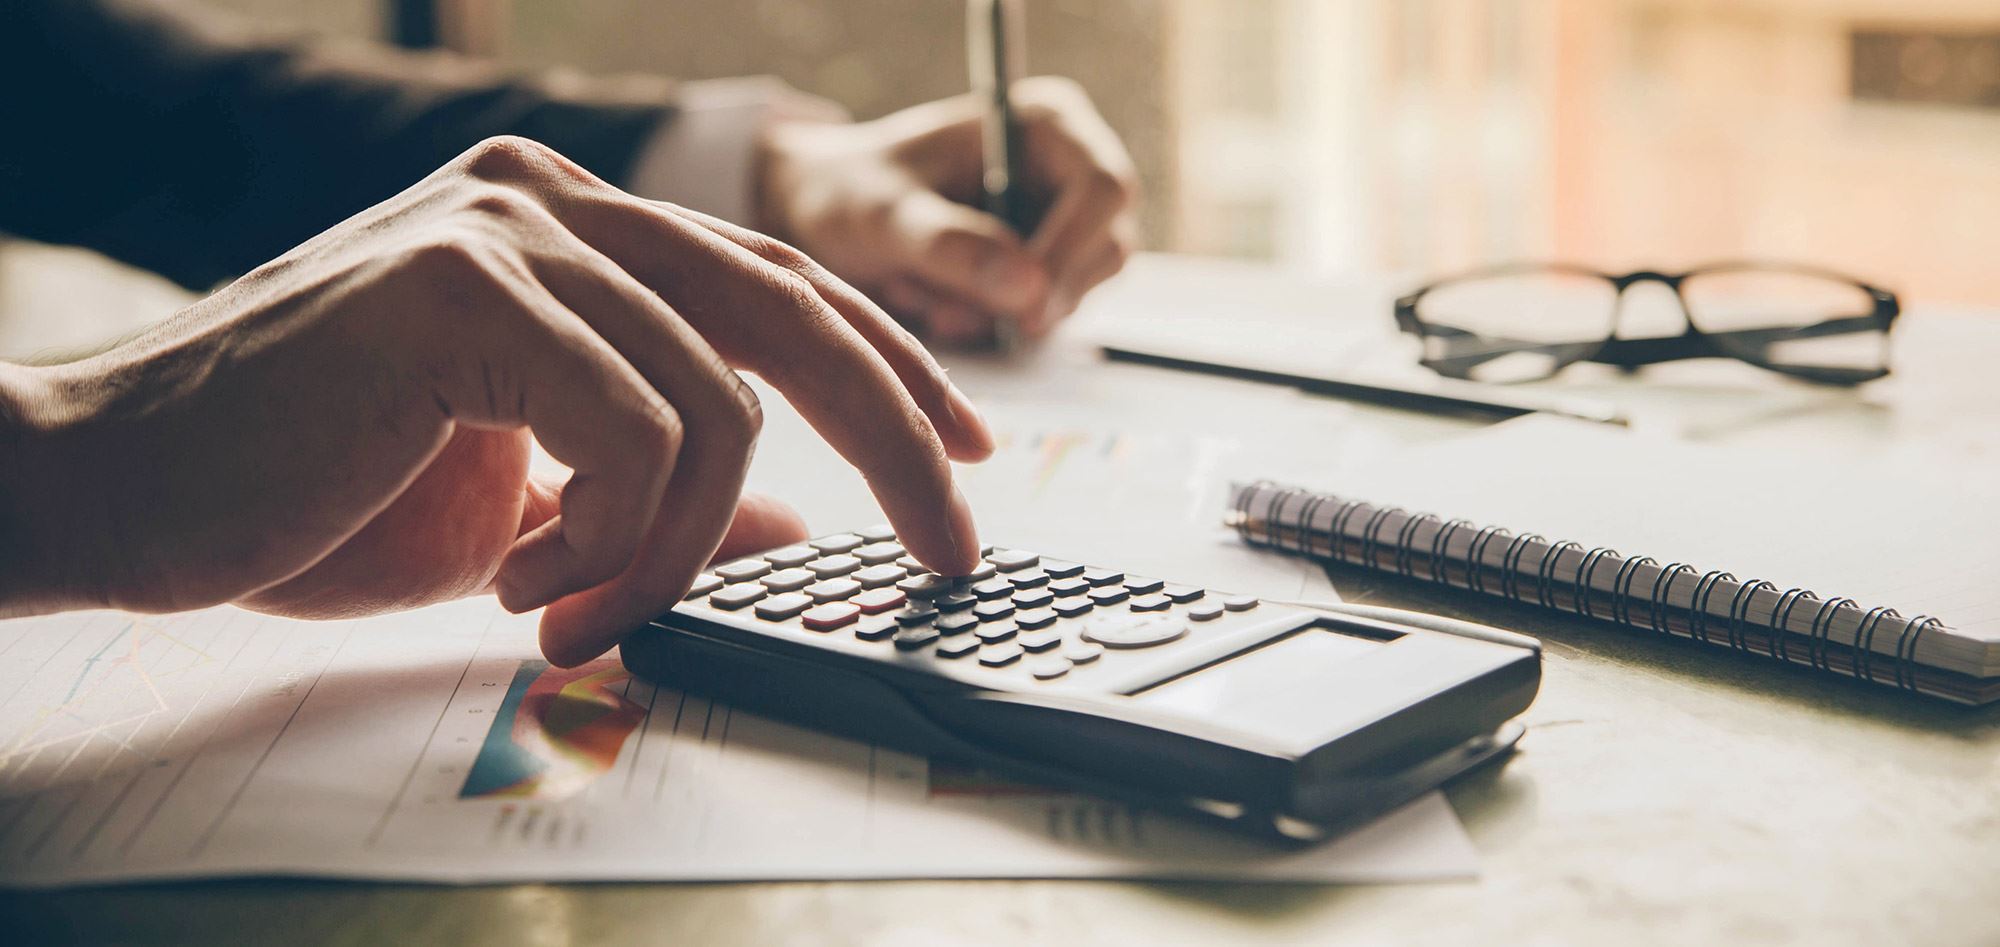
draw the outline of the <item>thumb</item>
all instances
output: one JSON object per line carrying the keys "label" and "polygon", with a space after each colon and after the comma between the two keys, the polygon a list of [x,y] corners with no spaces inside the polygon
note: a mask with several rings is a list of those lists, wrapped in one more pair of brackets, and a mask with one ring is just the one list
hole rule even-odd
{"label": "thumb", "polygon": [[907,270],[934,288],[956,297],[971,307],[994,314],[1019,318],[1039,312],[1045,303],[1051,281],[1043,262],[1026,248],[1021,238],[998,218],[949,199],[919,184],[898,200],[892,218],[895,253]]}

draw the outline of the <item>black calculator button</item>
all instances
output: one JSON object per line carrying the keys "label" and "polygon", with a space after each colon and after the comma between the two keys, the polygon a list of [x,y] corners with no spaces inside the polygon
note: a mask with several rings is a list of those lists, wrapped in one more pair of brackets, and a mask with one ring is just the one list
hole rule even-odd
{"label": "black calculator button", "polygon": [[759,618],[775,621],[787,619],[802,612],[814,603],[810,596],[794,592],[767,597],[756,604],[755,611]]}
{"label": "black calculator button", "polygon": [[938,640],[940,636],[935,628],[927,626],[904,628],[896,632],[893,640],[897,649],[907,651],[920,649]]}
{"label": "black calculator button", "polygon": [[843,602],[830,602],[813,607],[802,614],[801,620],[805,627],[818,631],[830,631],[854,622],[860,617],[860,609],[851,603]]}
{"label": "black calculator button", "polygon": [[1155,646],[1176,640],[1187,633],[1187,624],[1177,619],[1165,616],[1114,615],[1099,616],[1084,629],[1083,636],[1088,640],[1111,648],[1131,649]]}
{"label": "black calculator button", "polygon": [[896,587],[910,596],[917,598],[929,598],[944,593],[953,587],[952,580],[941,576],[927,574],[912,576],[897,583]]}
{"label": "black calculator button", "polygon": [[824,555],[829,556],[849,552],[863,545],[864,541],[860,536],[850,533],[842,533],[811,540],[807,544]]}
{"label": "black calculator button", "polygon": [[906,594],[891,588],[877,588],[863,591],[852,597],[849,601],[861,608],[864,614],[879,614],[898,608],[907,602]]}
{"label": "black calculator button", "polygon": [[1015,637],[1018,628],[1011,622],[1002,622],[984,626],[975,633],[979,641],[990,643],[996,643],[1009,640]]}
{"label": "black calculator button", "polygon": [[855,531],[855,534],[868,543],[875,543],[890,542],[896,540],[896,535],[892,527],[885,524],[878,524]]}
{"label": "black calculator button", "polygon": [[700,598],[722,587],[725,581],[716,575],[704,573],[698,576],[685,597],[689,599]]}
{"label": "black calculator button", "polygon": [[771,564],[759,559],[733,562],[715,569],[713,573],[730,583],[737,583],[747,581],[771,572]]}
{"label": "black calculator button", "polygon": [[808,563],[806,567],[822,579],[846,575],[857,570],[861,564],[859,559],[853,556],[841,554],[828,556]]}
{"label": "black calculator button", "polygon": [[1113,585],[1094,589],[1088,594],[1089,599],[1099,605],[1113,605],[1125,600],[1129,594],[1123,587]]}
{"label": "black calculator button", "polygon": [[1188,616],[1192,621],[1203,622],[1211,621],[1221,617],[1224,613],[1224,609],[1221,604],[1213,602],[1204,602],[1192,606],[1188,611]]}
{"label": "black calculator button", "polygon": [[982,600],[993,599],[1008,596],[1013,590],[1012,585],[1003,578],[996,577],[979,582],[970,586],[970,591],[978,598]]}
{"label": "black calculator button", "polygon": [[998,571],[1010,573],[1020,571],[1036,565],[1041,561],[1039,554],[1022,550],[1002,550],[991,554],[986,558]]}
{"label": "black calculator button", "polygon": [[1009,574],[1007,577],[1009,582],[1017,589],[1026,589],[1041,586],[1048,583],[1049,577],[1046,572],[1039,570],[1030,570]]}
{"label": "black calculator button", "polygon": [[935,609],[921,603],[915,603],[895,614],[895,622],[905,626],[913,626],[927,623],[936,618],[938,614]]}
{"label": "black calculator button", "polygon": [[1091,663],[1099,659],[1103,652],[1102,647],[1086,642],[1073,642],[1063,649],[1062,656],[1074,664],[1078,665]]}
{"label": "black calculator button", "polygon": [[942,612],[958,612],[969,608],[977,601],[974,596],[960,591],[954,591],[935,596],[932,601],[933,606]]}
{"label": "black calculator button", "polygon": [[1055,595],[1046,589],[1031,589],[1014,594],[1012,599],[1017,607],[1025,609],[1043,608],[1053,601]]}
{"label": "black calculator button", "polygon": [[1134,612],[1145,612],[1164,611],[1171,607],[1171,602],[1165,595],[1154,593],[1156,594],[1139,595],[1132,598],[1129,603],[1130,610]]}
{"label": "black calculator button", "polygon": [[1053,578],[1060,579],[1066,579],[1074,577],[1083,572],[1084,568],[1081,564],[1065,561],[1044,559],[1041,565],[1044,572]]}
{"label": "black calculator button", "polygon": [[973,609],[973,614],[983,621],[994,621],[1011,616],[1017,610],[1011,601],[1004,599],[996,599],[988,601],[979,602]]}
{"label": "black calculator button", "polygon": [[1123,573],[1118,571],[1096,568],[1088,568],[1081,573],[1082,578],[1093,586],[1105,586],[1112,585],[1122,582],[1125,577]]}
{"label": "black calculator button", "polygon": [[866,588],[872,588],[888,585],[903,578],[905,574],[904,570],[892,564],[879,564],[863,568],[852,574],[853,578]]}
{"label": "black calculator button", "polygon": [[987,646],[980,651],[979,658],[981,664],[990,667],[1003,667],[1020,659],[1023,653],[1021,648],[1017,645],[1009,643]]}
{"label": "black calculator button", "polygon": [[1124,583],[1127,590],[1135,595],[1144,595],[1160,591],[1166,585],[1162,580],[1137,576],[1129,576]]}
{"label": "black calculator button", "polygon": [[874,565],[889,563],[904,555],[904,547],[892,542],[877,542],[866,545],[854,550],[853,554],[865,564]]}
{"label": "black calculator button", "polygon": [[1205,591],[1198,587],[1168,584],[1161,591],[1174,602],[1183,604],[1200,600],[1205,595]]}
{"label": "black calculator button", "polygon": [[1051,582],[1048,587],[1050,591],[1059,596],[1066,596],[1080,594],[1088,590],[1091,586],[1088,582],[1080,578],[1066,577]]}
{"label": "black calculator button", "polygon": [[1065,618],[1073,618],[1090,612],[1094,607],[1094,603],[1086,598],[1060,599],[1054,603],[1053,607],[1057,614]]}
{"label": "black calculator button", "polygon": [[843,578],[835,578],[821,581],[809,586],[803,591],[815,601],[823,603],[844,600],[862,589],[860,584],[851,579]]}
{"label": "black calculator button", "polygon": [[1019,609],[1014,616],[1016,624],[1025,629],[1033,629],[1045,627],[1056,621],[1057,617],[1053,611],[1045,608]]}
{"label": "black calculator button", "polygon": [[788,569],[802,566],[820,556],[818,551],[806,546],[789,546],[766,553],[763,558],[776,569]]}
{"label": "black calculator button", "polygon": [[994,577],[998,571],[992,563],[982,561],[969,573],[961,578],[971,582],[980,581]]}
{"label": "black calculator button", "polygon": [[772,592],[795,592],[813,583],[816,577],[811,571],[800,568],[788,568],[769,574],[761,579],[761,583]]}
{"label": "black calculator button", "polygon": [[758,583],[745,583],[725,587],[713,593],[708,599],[709,605],[726,610],[734,610],[742,608],[764,597],[766,593],[765,587]]}
{"label": "black calculator button", "polygon": [[972,636],[965,636],[954,638],[946,638],[939,643],[935,653],[942,658],[960,658],[978,651],[981,646],[979,639]]}
{"label": "black calculator button", "polygon": [[1252,610],[1260,604],[1259,600],[1252,596],[1229,596],[1223,600],[1223,605],[1226,610],[1233,612],[1242,612]]}
{"label": "black calculator button", "polygon": [[854,635],[861,640],[876,641],[890,637],[897,629],[897,623],[884,616],[875,616],[862,618],[855,628]]}
{"label": "black calculator button", "polygon": [[1067,674],[1071,667],[1071,662],[1067,659],[1060,656],[1046,656],[1034,660],[1028,665],[1032,674],[1038,680],[1052,680],[1060,678]]}
{"label": "black calculator button", "polygon": [[1023,631],[1017,639],[1019,644],[1028,651],[1037,653],[1049,650],[1061,644],[1062,640],[1061,633],[1053,630],[1043,630],[1041,631]]}
{"label": "black calculator button", "polygon": [[940,617],[936,622],[936,626],[940,632],[946,635],[956,635],[978,625],[980,620],[974,615],[961,612]]}

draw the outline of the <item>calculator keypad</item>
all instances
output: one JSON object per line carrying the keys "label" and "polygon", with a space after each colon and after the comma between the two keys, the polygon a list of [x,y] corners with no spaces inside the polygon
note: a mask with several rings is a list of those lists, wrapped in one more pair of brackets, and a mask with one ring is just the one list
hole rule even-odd
{"label": "calculator keypad", "polygon": [[1108,652],[1140,652],[1227,632],[1232,616],[1255,610],[1259,600],[1068,561],[1045,558],[1030,550],[989,547],[971,574],[954,578],[934,574],[904,552],[887,526],[878,526],[822,538],[718,566],[697,579],[685,600],[749,618],[772,630],[819,640],[842,638],[898,661],[933,659],[976,675],[997,675],[1035,684],[1089,680]]}

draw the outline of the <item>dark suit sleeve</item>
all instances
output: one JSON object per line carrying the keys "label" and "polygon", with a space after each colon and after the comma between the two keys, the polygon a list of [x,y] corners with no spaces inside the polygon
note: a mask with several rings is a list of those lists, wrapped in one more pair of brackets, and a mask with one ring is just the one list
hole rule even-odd
{"label": "dark suit sleeve", "polygon": [[0,0],[0,230],[47,242],[83,245],[199,289],[241,273],[413,183],[480,139],[502,133],[541,140],[607,179],[621,181],[648,135],[671,114],[671,86],[661,80],[542,82],[505,77],[467,61],[388,50],[282,43],[248,38],[223,21],[183,8],[139,0]]}

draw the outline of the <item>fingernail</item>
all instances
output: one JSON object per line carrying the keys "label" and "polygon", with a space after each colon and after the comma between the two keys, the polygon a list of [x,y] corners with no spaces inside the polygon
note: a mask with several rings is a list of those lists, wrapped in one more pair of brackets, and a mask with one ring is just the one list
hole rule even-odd
{"label": "fingernail", "polygon": [[969,503],[954,482],[946,522],[957,556],[956,567],[964,574],[968,573],[978,564],[981,548]]}
{"label": "fingernail", "polygon": [[944,381],[946,389],[947,409],[955,426],[970,436],[983,453],[995,450],[996,442],[993,432],[981,413],[968,396],[964,393],[947,377]]}

